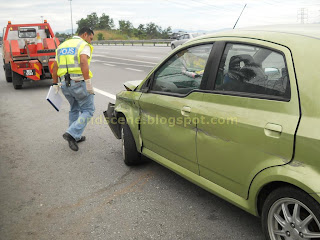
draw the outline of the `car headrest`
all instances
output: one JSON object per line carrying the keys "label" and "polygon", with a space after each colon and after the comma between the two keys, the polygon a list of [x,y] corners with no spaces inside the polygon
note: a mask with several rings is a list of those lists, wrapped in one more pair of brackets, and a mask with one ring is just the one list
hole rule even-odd
{"label": "car headrest", "polygon": [[[242,55],[237,55],[233,56],[230,58],[229,67],[228,71],[238,71],[244,66],[250,66],[254,64],[254,60],[252,56],[248,54],[240,54]],[[244,64],[241,64],[242,63]]]}

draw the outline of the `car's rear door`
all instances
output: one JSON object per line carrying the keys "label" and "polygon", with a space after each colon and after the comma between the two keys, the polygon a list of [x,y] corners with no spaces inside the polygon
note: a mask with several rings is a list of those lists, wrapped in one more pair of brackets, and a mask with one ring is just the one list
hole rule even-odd
{"label": "car's rear door", "polygon": [[281,165],[289,162],[293,156],[294,144],[294,137],[300,115],[298,94],[291,53],[286,47],[264,41],[229,38],[224,38],[225,42],[224,52],[218,66],[212,66],[211,79],[210,91],[205,93],[198,113],[202,121],[198,124],[197,143],[197,155],[199,163],[200,175],[209,180],[243,197],[247,197],[249,187],[254,176],[264,169],[272,166]]}
{"label": "car's rear door", "polygon": [[196,110],[202,99],[203,93],[195,90],[199,89],[204,77],[204,71],[213,43],[198,45],[183,49],[173,55],[158,68],[154,73],[149,85],[146,86],[149,90],[140,97],[139,103],[141,110],[141,123],[140,128],[143,145],[143,152],[145,155],[156,154],[167,160],[171,161],[197,174],[199,173],[196,152],[196,132],[197,122],[192,120],[197,116]]}

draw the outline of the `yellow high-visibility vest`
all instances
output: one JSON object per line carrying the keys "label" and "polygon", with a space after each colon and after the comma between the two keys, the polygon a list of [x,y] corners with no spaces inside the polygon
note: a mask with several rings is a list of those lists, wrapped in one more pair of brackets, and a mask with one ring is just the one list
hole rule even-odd
{"label": "yellow high-visibility vest", "polygon": [[[83,38],[77,37],[73,37],[73,38],[64,42],[57,48],[56,53],[56,59],[58,66],[58,70],[57,75],[60,77],[64,75],[68,72],[68,73],[73,75],[74,76],[78,76],[76,75],[82,76],[82,72],[80,66],[80,54],[83,49],[87,44],[90,48],[91,53],[89,58],[88,61],[89,66],[92,58],[93,46],[82,39]],[[89,69],[89,75],[91,79],[93,75]]]}

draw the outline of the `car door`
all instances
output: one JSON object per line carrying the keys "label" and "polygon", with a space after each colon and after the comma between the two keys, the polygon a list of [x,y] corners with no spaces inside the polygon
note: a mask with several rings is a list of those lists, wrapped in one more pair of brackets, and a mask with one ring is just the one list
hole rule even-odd
{"label": "car door", "polygon": [[204,94],[203,100],[199,114],[202,121],[198,124],[197,143],[197,154],[199,163],[200,175],[230,191],[246,198],[250,184],[255,175],[266,168],[287,163],[292,159],[294,147],[294,137],[300,117],[298,95],[293,64],[289,48],[262,41],[237,39],[236,42],[227,42],[217,71],[211,73],[211,91]]}
{"label": "car door", "polygon": [[210,43],[186,48],[175,53],[154,72],[153,77],[150,82],[146,87],[148,91],[142,89],[143,93],[140,98],[139,103],[141,110],[141,125],[140,129],[143,145],[143,152],[149,151],[149,153],[156,154],[181,166],[197,174],[199,173],[196,155],[196,121],[194,121],[197,115],[195,111],[196,107],[201,101],[203,94],[197,91],[202,83],[206,64],[213,45],[214,44]]}

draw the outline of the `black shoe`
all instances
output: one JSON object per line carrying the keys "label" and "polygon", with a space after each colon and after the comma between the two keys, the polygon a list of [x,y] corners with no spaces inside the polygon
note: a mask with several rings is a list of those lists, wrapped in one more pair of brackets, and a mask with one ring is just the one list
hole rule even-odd
{"label": "black shoe", "polygon": [[68,141],[70,149],[72,149],[74,151],[78,151],[79,148],[78,147],[77,142],[70,134],[66,132],[66,133],[63,134],[63,138]]}
{"label": "black shoe", "polygon": [[78,143],[82,142],[86,140],[86,137],[84,136],[82,136],[81,139],[80,139],[76,142]]}

